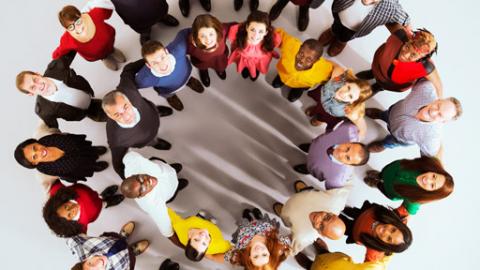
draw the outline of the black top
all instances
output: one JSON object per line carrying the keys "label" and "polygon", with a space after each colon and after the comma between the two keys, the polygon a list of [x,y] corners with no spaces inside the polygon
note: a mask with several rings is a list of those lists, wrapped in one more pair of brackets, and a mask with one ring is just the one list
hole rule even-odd
{"label": "black top", "polygon": [[135,31],[140,33],[150,29],[150,27],[155,24],[168,13],[168,5],[166,0],[140,0],[142,1],[134,0],[111,0],[114,6],[116,11],[125,23],[131,27]]}

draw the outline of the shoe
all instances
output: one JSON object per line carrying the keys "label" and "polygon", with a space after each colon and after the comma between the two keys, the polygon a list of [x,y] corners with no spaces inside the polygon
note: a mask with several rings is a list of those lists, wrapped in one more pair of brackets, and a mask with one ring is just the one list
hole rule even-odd
{"label": "shoe", "polygon": [[114,50],[112,54],[111,55],[114,60],[120,63],[125,63],[126,61],[126,57],[124,55],[119,49],[115,48],[114,49]]}
{"label": "shoe", "polygon": [[208,70],[199,70],[200,77],[201,81],[205,87],[209,87],[210,85],[210,79],[209,75]]}
{"label": "shoe", "polygon": [[272,87],[277,88],[279,88],[283,86],[284,84],[281,80],[279,76],[280,75],[277,75],[272,82]]}
{"label": "shoe", "polygon": [[363,71],[356,73],[356,77],[360,79],[367,80],[373,79],[374,77],[372,70],[366,70],[364,71]]}
{"label": "shoe", "polygon": [[174,168],[177,174],[183,169],[183,166],[179,163],[173,163],[169,165]]}
{"label": "shoe", "polygon": [[368,176],[368,175],[363,179],[366,185],[367,184],[369,187],[376,188],[379,182],[380,184],[381,180],[381,179],[377,177]]}
{"label": "shoe", "polygon": [[164,163],[167,163],[165,160],[158,157],[155,157],[153,156],[148,159],[151,161],[158,160]]}
{"label": "shoe", "polygon": [[377,153],[381,152],[385,150],[385,146],[384,146],[383,142],[379,141],[377,141],[370,143],[367,147],[368,151],[371,153]]}
{"label": "shoe", "polygon": [[201,218],[207,220],[207,215],[206,211],[201,209],[201,210],[198,211],[196,215],[196,216]]}
{"label": "shoe", "polygon": [[381,119],[382,117],[383,111],[377,108],[366,108],[365,113],[366,116],[372,119]]}
{"label": "shoe", "polygon": [[160,266],[159,270],[179,270],[180,268],[179,264],[175,262],[168,258],[169,259],[164,260]]}
{"label": "shoe", "polygon": [[198,93],[202,93],[204,92],[204,88],[202,84],[201,84],[199,80],[193,77],[190,77],[189,81],[187,82],[187,86],[194,91]]}
{"label": "shoe", "polygon": [[106,207],[104,208],[107,208],[115,206],[121,203],[124,199],[125,198],[124,195],[120,194],[116,194],[112,196],[105,199],[104,201],[106,202]]}
{"label": "shoe", "polygon": [[102,198],[106,198],[111,197],[118,191],[118,185],[112,185],[110,186],[109,186],[102,191],[100,195]]}
{"label": "shoe", "polygon": [[245,79],[249,77],[249,73],[248,69],[244,68],[241,72],[242,77]]}
{"label": "shoe", "polygon": [[203,8],[207,11],[210,12],[211,10],[211,0],[200,0],[200,3]]}
{"label": "shoe", "polygon": [[307,168],[306,164],[298,164],[300,165],[295,165],[293,168],[296,172],[307,175],[310,174]]}
{"label": "shoe", "polygon": [[160,117],[163,117],[168,116],[173,114],[173,110],[170,107],[159,105],[157,106],[156,107],[156,108],[158,112]]}
{"label": "shoe", "polygon": [[323,46],[325,46],[331,43],[334,37],[333,33],[330,27],[329,29],[328,29],[322,33],[318,39],[319,43]]}
{"label": "shoe", "polygon": [[224,70],[219,72],[217,70],[216,72],[217,76],[222,80],[225,80],[227,76],[226,73],[226,71]]}
{"label": "shoe", "polygon": [[291,89],[288,95],[287,99],[291,102],[293,102],[299,99],[302,95],[304,91],[303,89]]}
{"label": "shoe", "polygon": [[147,41],[151,40],[151,36],[150,32],[146,33],[141,33],[140,36],[140,44],[143,46]]}
{"label": "shoe", "polygon": [[179,25],[179,21],[173,16],[169,14],[166,15],[158,21],[168,26],[174,27]]}
{"label": "shoe", "polygon": [[335,38],[334,38],[329,47],[327,51],[328,55],[332,57],[336,56],[341,53],[346,46],[347,43],[346,42],[342,42]]}
{"label": "shoe", "polygon": [[133,250],[134,257],[135,256],[137,256],[145,252],[149,246],[150,244],[151,243],[147,240],[140,240],[131,245],[131,247]]}
{"label": "shoe", "polygon": [[171,144],[167,141],[160,138],[157,138],[157,142],[153,147],[158,150],[167,150],[171,149]]}
{"label": "shoe", "polygon": [[114,71],[118,70],[118,65],[116,61],[109,55],[107,58],[102,59],[103,64],[109,69]]}
{"label": "shoe", "polygon": [[257,80],[259,76],[258,72],[257,72],[255,77],[250,76],[250,73],[249,76],[251,81],[253,82]]}
{"label": "shoe", "polygon": [[319,126],[324,123],[325,122],[323,122],[319,120],[314,117],[310,120],[310,124],[313,126]]}
{"label": "shoe", "polygon": [[94,166],[94,170],[95,172],[99,172],[105,170],[109,166],[108,162],[104,161],[100,161],[96,162]]}
{"label": "shoe", "polygon": [[247,209],[249,208],[245,209],[244,209],[242,213],[242,218],[243,218],[249,221],[250,222],[254,220],[253,215],[251,209]]}
{"label": "shoe", "polygon": [[258,10],[259,4],[259,0],[250,0],[250,5],[249,3],[250,11],[252,12]]}
{"label": "shoe", "polygon": [[187,179],[181,178],[179,180],[178,178],[178,183],[179,181],[177,188],[178,191],[182,190],[188,186],[189,182]]}
{"label": "shoe", "polygon": [[106,153],[108,149],[107,147],[103,146],[94,146],[95,152],[100,156]]}
{"label": "shoe", "polygon": [[280,202],[275,202],[272,207],[274,212],[277,216],[281,216],[282,211],[283,207],[283,204],[279,203]]}
{"label": "shoe", "polygon": [[314,110],[316,106],[312,106],[308,107],[305,111],[305,115],[309,117],[313,117],[314,113]]}
{"label": "shoe", "polygon": [[298,146],[303,152],[308,153],[309,151],[310,145],[312,144],[308,143],[303,143],[305,144],[301,144]]}
{"label": "shoe", "polygon": [[129,222],[123,225],[121,229],[119,234],[125,238],[128,238],[133,232],[135,228],[135,222],[131,221],[129,221]]}
{"label": "shoe", "polygon": [[190,10],[190,1],[188,0],[179,0],[179,7],[181,12],[184,17],[188,17]]}
{"label": "shoe", "polygon": [[379,83],[375,83],[371,86],[372,90],[372,96],[376,94],[381,91],[382,91],[386,90],[381,86],[380,85]]}
{"label": "shoe", "polygon": [[295,180],[294,187],[295,193],[298,193],[302,191],[308,187],[303,181],[299,180],[297,180],[296,182]]}
{"label": "shoe", "polygon": [[277,0],[277,1],[272,7],[269,13],[269,17],[272,21],[277,19],[286,5],[288,4],[289,0]]}
{"label": "shoe", "polygon": [[299,15],[297,23],[297,28],[298,26],[299,31],[305,31],[308,26],[309,22],[309,5],[304,5],[306,6],[300,6],[299,9]]}
{"label": "shoe", "polygon": [[255,218],[255,219],[260,220],[263,218],[263,215],[260,209],[256,208],[254,208],[251,212]]}
{"label": "shoe", "polygon": [[179,99],[177,95],[174,94],[174,95],[167,98],[166,99],[168,104],[173,108],[178,111],[182,111],[184,108],[183,104],[180,99]]}
{"label": "shoe", "polygon": [[234,0],[234,10],[237,11],[241,9],[243,5],[243,0]]}

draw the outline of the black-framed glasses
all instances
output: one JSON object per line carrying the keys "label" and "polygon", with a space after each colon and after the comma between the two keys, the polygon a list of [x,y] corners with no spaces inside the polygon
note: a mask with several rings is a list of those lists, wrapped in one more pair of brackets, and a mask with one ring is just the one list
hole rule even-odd
{"label": "black-framed glasses", "polygon": [[66,27],[67,31],[71,31],[75,30],[75,28],[81,25],[83,21],[82,20],[80,16],[78,19],[77,19],[71,24]]}

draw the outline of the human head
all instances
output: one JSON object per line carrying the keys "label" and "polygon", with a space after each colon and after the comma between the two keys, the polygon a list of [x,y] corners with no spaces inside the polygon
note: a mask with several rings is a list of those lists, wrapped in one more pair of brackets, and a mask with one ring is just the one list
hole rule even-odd
{"label": "human head", "polygon": [[360,143],[342,143],[344,144],[339,144],[333,147],[332,150],[329,150],[335,159],[346,165],[359,166],[363,165],[367,163],[369,159],[369,152],[364,144]]}
{"label": "human head", "polygon": [[[269,254],[268,257],[268,263],[261,266],[257,266],[252,262],[251,258],[252,252],[252,248],[254,243],[250,242],[245,249],[239,251],[238,258],[238,264],[242,265],[246,270],[264,270],[277,269],[281,262],[283,262],[287,257],[283,251],[285,250],[285,246],[279,241],[278,236],[278,232],[276,229],[269,232],[267,232],[264,238],[266,242],[264,242]],[[263,257],[261,248],[257,249]],[[258,261],[261,261],[261,257],[257,257]],[[253,253],[255,254],[258,252],[254,251]]]}
{"label": "human head", "polygon": [[434,36],[428,30],[424,29],[420,29],[415,31],[413,36],[402,46],[398,55],[398,59],[402,62],[413,62],[418,61],[424,58],[430,58],[433,53],[436,52],[438,44],[437,43]]}
{"label": "human head", "polygon": [[80,262],[74,265],[71,269],[72,270],[105,270],[108,263],[108,259],[106,256],[102,255],[96,255],[88,258],[82,262]]}
{"label": "human head", "polygon": [[167,49],[163,45],[163,44],[157,41],[153,40],[148,40],[150,41],[145,42],[142,48],[142,56],[146,63],[146,66],[154,71],[159,74],[169,74],[174,67],[174,64]]}
{"label": "human head", "polygon": [[320,212],[315,212],[311,213],[309,217],[313,227],[322,235],[333,240],[337,240],[343,236],[345,232],[346,228],[345,223],[336,215],[332,213],[323,211],[318,211]]}
{"label": "human head", "polygon": [[420,108],[417,114],[418,119],[424,122],[439,123],[443,123],[451,120],[455,120],[460,117],[463,111],[460,103],[457,99],[453,97],[442,99],[438,99]]}
{"label": "human head", "polygon": [[336,91],[335,95],[335,99],[336,99],[342,102],[350,104],[352,107],[357,106],[365,101],[372,96],[372,90],[370,84],[365,80],[359,79],[353,74],[352,70],[348,70],[342,75],[345,79],[345,84]]}
{"label": "human head", "polygon": [[34,164],[30,161],[31,160],[26,158],[24,151],[25,147],[39,142],[35,139],[28,139],[18,145],[15,150],[14,153],[15,160],[21,165],[26,168],[27,168],[31,169],[36,167],[36,164]]}
{"label": "human head", "polygon": [[61,157],[56,151],[52,151],[52,148],[42,144],[37,141],[32,139],[29,139],[17,146],[15,153],[15,157],[17,161],[23,166],[29,168],[35,168],[38,164],[42,163],[53,162],[57,160]]}
{"label": "human head", "polygon": [[237,48],[244,49],[248,43],[249,44],[255,45],[263,41],[262,45],[262,49],[267,52],[274,50],[273,35],[274,31],[267,13],[261,11],[255,10],[248,16],[246,21],[240,25],[237,34],[235,43]]}
{"label": "human head", "polygon": [[187,258],[193,261],[198,261],[202,260],[211,242],[211,237],[207,229],[192,228],[188,230],[188,240],[187,244],[185,248],[185,254]]}
{"label": "human head", "polygon": [[302,44],[300,48],[295,57],[295,69],[299,71],[306,70],[310,69],[320,58],[323,52],[323,48],[319,41],[315,39],[306,39]]}
{"label": "human head", "polygon": [[25,94],[29,95],[33,95],[38,94],[38,95],[47,96],[52,95],[56,91],[56,87],[53,81],[39,74],[32,71],[21,71],[16,77],[16,86],[19,91]]}
{"label": "human head", "polygon": [[82,15],[79,10],[75,7],[71,5],[68,5],[63,7],[61,11],[58,14],[58,18],[61,24],[67,31],[72,37],[77,38],[87,35],[86,26],[82,19]]}
{"label": "human head", "polygon": [[43,217],[49,227],[57,236],[62,237],[71,237],[80,234],[82,231],[82,225],[77,222],[72,220],[68,220],[58,215],[58,209],[63,205],[71,200],[75,200],[77,196],[76,192],[72,188],[66,187],[62,187],[47,201],[43,208]]}
{"label": "human head", "polygon": [[108,117],[116,122],[124,125],[128,125],[133,123],[136,119],[134,108],[127,96],[126,96],[121,92],[117,90],[113,90],[104,96],[102,102],[102,108]]}
{"label": "human head", "polygon": [[192,25],[192,38],[195,45],[199,48],[204,50],[212,48],[216,46],[223,38],[223,27],[220,21],[215,17],[211,15],[207,14],[203,14],[196,17]]}
{"label": "human head", "polygon": [[123,195],[128,198],[141,198],[147,194],[157,185],[158,181],[155,177],[145,174],[136,174],[138,175],[133,175],[125,179],[121,184],[120,189]]}

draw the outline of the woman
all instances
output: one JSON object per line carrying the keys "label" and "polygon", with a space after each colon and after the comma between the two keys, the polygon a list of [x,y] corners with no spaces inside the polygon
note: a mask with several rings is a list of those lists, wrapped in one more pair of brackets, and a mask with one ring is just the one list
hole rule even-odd
{"label": "woman", "polygon": [[281,38],[280,34],[275,32],[271,24],[267,13],[259,11],[253,11],[248,17],[246,22],[232,26],[228,34],[228,38],[232,45],[232,52],[228,60],[228,64],[237,63],[237,71],[242,73],[243,78],[250,76],[251,81],[255,81],[258,77],[258,72],[265,74],[268,72],[268,68],[271,61],[272,57],[278,58],[278,53],[274,52],[274,48],[279,46],[281,42]]}
{"label": "woman", "polygon": [[376,187],[387,197],[392,200],[403,200],[402,204],[406,209],[410,215],[415,215],[422,204],[442,199],[450,195],[453,190],[454,184],[452,176],[445,171],[438,159],[424,156],[413,160],[404,159],[395,161],[385,166],[381,172],[375,171],[368,171],[364,180],[370,187]]}
{"label": "woman", "polygon": [[223,24],[215,17],[207,14],[196,17],[193,23],[189,37],[187,52],[191,57],[192,64],[199,69],[200,77],[203,84],[207,87],[210,85],[210,78],[208,72],[208,68],[214,69],[217,74],[222,80],[226,80],[226,74],[225,70],[227,66],[228,56],[229,51],[226,45],[226,38],[230,25],[231,24]]}
{"label": "woman", "polygon": [[248,270],[274,270],[286,259],[290,249],[291,240],[286,236],[279,235],[279,223],[274,219],[270,219],[268,215],[262,213],[256,208],[252,210],[244,209],[243,218],[244,218],[236,231],[232,236],[232,243],[235,245],[225,254],[224,259],[232,264],[242,266]]}
{"label": "woman", "polygon": [[114,7],[110,1],[92,0],[87,3],[86,9],[89,12],[82,13],[75,7],[70,5],[65,7],[59,12],[58,17],[61,24],[66,30],[60,40],[60,44],[55,50],[52,55],[53,59],[57,59],[71,51],[76,51],[88,61],[96,61],[101,59],[108,69],[114,70],[118,69],[117,61],[122,63],[126,61],[125,57],[119,50],[114,48],[115,33],[115,29],[104,21],[112,16]]}
{"label": "woman", "polygon": [[103,146],[92,146],[92,142],[86,139],[86,135],[66,134],[52,134],[43,137],[38,140],[34,139],[28,139],[17,146],[14,155],[17,162],[21,165],[30,169],[35,168],[42,173],[49,175],[58,177],[69,182],[86,181],[86,177],[91,177],[96,172],[102,171],[108,167],[107,161],[97,161],[100,155],[106,154],[107,148]]}
{"label": "woman", "polygon": [[346,226],[347,243],[355,243],[363,245],[368,249],[365,256],[365,261],[376,262],[382,260],[386,254],[388,256],[394,253],[399,253],[405,251],[410,245],[412,241],[412,235],[410,229],[406,226],[395,212],[380,205],[365,201],[361,209],[349,207],[345,208],[340,215]]}
{"label": "woman", "polygon": [[351,70],[347,70],[338,76],[332,75],[332,79],[315,90],[308,93],[317,103],[317,105],[310,107],[305,111],[306,115],[312,117],[310,122],[314,126],[318,126],[323,122],[327,122],[327,130],[332,130],[336,124],[346,118],[353,122],[359,129],[359,134],[360,138],[364,138],[366,131],[366,124],[364,119],[365,109],[365,102],[372,94],[372,90],[368,82],[357,78],[353,74]]}

